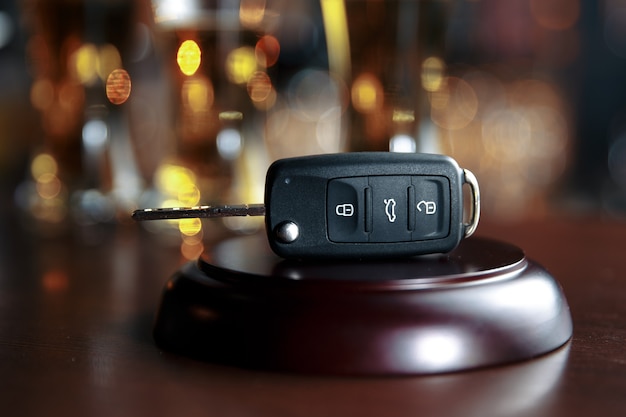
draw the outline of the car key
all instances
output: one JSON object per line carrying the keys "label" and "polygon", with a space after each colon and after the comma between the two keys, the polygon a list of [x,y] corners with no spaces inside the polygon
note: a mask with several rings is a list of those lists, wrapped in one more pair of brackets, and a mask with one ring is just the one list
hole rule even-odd
{"label": "car key", "polygon": [[[469,170],[461,169],[453,159],[444,155],[379,152],[362,152],[319,155],[282,159],[273,163],[267,171],[264,204],[147,209],[138,210],[133,213],[134,220],[147,220],[198,217],[251,216],[264,215],[269,245],[276,254],[285,258],[368,258],[399,257],[449,252],[476,230],[480,215],[480,195],[477,180]],[[464,223],[463,184],[468,184],[471,195],[468,223]]]}

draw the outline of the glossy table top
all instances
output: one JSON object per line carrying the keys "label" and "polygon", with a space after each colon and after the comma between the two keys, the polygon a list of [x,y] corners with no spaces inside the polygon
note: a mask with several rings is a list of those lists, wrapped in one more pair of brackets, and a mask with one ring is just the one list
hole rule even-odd
{"label": "glossy table top", "polygon": [[238,416],[387,416],[426,415],[449,416],[623,416],[626,408],[626,223],[611,220],[562,218],[558,220],[537,220],[514,224],[481,224],[477,234],[513,243],[523,249],[528,257],[546,267],[563,287],[571,309],[574,325],[574,339],[563,348],[539,358],[511,365],[459,373],[414,377],[339,377],[260,372],[205,363],[160,350],[152,341],[152,325],[164,283],[183,263],[176,247],[163,244],[131,224],[106,231],[98,243],[87,244],[77,235],[47,240],[27,233],[15,222],[0,223],[0,410],[18,410],[12,415],[31,416],[54,415],[72,416],[205,415]]}

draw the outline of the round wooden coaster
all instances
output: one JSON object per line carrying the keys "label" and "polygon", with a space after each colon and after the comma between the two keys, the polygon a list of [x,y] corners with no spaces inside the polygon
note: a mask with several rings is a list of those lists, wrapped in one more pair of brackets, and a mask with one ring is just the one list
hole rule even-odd
{"label": "round wooden coaster", "polygon": [[502,364],[532,358],[560,347],[571,338],[572,324],[569,308],[559,284],[544,268],[525,258],[522,249],[502,242],[476,237],[465,240],[450,254],[381,261],[301,262],[283,260],[272,253],[264,236],[246,236],[222,242],[200,260],[186,264],[167,282],[155,324],[154,335],[158,345],[168,350],[218,363],[265,370],[333,374],[370,375],[424,374],[457,371]]}

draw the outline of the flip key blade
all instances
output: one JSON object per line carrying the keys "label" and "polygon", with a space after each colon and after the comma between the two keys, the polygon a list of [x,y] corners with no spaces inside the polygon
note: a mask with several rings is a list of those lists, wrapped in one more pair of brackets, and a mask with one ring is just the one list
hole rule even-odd
{"label": "flip key blade", "polygon": [[172,219],[193,218],[207,218],[245,216],[265,216],[265,204],[242,204],[240,205],[206,206],[186,207],[162,208],[150,208],[133,211],[132,218],[137,221]]}

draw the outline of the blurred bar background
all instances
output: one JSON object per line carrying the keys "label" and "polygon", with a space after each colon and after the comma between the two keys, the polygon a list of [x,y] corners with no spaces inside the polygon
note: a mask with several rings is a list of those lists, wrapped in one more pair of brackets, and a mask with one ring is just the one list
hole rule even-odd
{"label": "blurred bar background", "polygon": [[[484,221],[516,221],[565,213],[622,218],[626,215],[626,3],[616,0],[419,0],[413,1],[343,0],[0,0],[0,186],[3,204],[0,213],[19,213],[20,228],[47,238],[72,234],[91,245],[104,241],[110,229],[130,222],[129,213],[137,207],[262,202],[265,169],[276,158],[315,153],[369,150],[447,153],[476,174],[482,187]],[[182,257],[192,260],[203,251],[205,243],[230,233],[248,233],[263,226],[259,219],[227,219],[224,223],[187,220],[146,224],[148,232],[180,247]]]}

